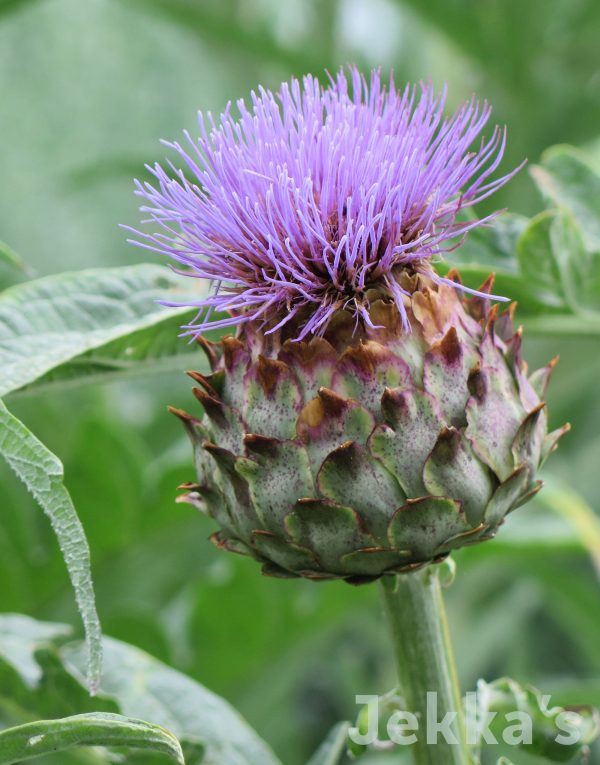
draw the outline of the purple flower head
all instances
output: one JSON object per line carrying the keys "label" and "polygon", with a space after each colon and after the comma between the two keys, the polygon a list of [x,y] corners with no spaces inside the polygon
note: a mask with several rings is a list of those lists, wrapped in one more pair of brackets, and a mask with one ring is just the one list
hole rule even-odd
{"label": "purple flower head", "polygon": [[[259,320],[270,333],[295,318],[300,321],[296,339],[322,333],[335,312],[345,308],[371,327],[367,291],[374,287],[397,304],[405,329],[409,328],[405,305],[407,294],[397,277],[403,269],[426,273],[437,283],[447,281],[433,272],[430,262],[454,247],[468,231],[489,221],[495,214],[477,220],[457,221],[459,211],[488,197],[515,173],[489,180],[501,161],[507,134],[497,126],[489,139],[471,148],[490,117],[490,107],[471,99],[447,119],[443,115],[445,92],[437,96],[429,84],[397,90],[392,80],[387,88],[375,70],[368,81],[353,67],[348,74],[342,69],[324,88],[312,75],[283,84],[276,94],[261,87],[251,95],[251,105],[237,101],[238,115],[233,116],[229,105],[218,120],[198,114],[200,136],[196,141],[185,131],[185,144],[163,142],[178,154],[186,173],[168,160],[168,172],[158,164],[149,168],[157,183],[136,181],[136,194],[145,200],[141,210],[154,225],[155,233],[136,232],[138,245],[165,254],[186,267],[184,273],[211,281],[213,288],[207,298],[186,304],[200,308],[196,321],[184,329],[195,336],[206,330]],[[229,315],[212,322],[212,310]]]}

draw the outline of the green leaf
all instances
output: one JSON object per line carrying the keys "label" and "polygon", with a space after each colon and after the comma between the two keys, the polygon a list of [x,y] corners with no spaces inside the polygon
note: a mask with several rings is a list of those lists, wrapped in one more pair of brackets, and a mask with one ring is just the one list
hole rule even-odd
{"label": "green leaf", "polygon": [[147,749],[166,754],[182,765],[184,765],[183,754],[178,740],[168,731],[161,727],[143,721],[108,713],[90,713],[54,720],[38,721],[0,731],[0,765],[12,765],[25,759],[29,760],[51,753],[82,746],[103,746]]}
{"label": "green leaf", "polygon": [[349,723],[345,721],[337,724],[333,727],[325,739],[314,754],[306,765],[338,765],[347,747]]}
{"label": "green leaf", "polygon": [[[68,707],[95,704],[109,711],[113,710],[129,718],[142,719],[170,730],[180,742],[189,765],[282,765],[268,746],[227,702],[192,679],[169,667],[134,646],[106,637],[103,641],[104,663],[101,685],[93,702],[84,695],[83,676],[86,662],[84,645],[80,642],[64,644],[64,635],[69,628],[43,623],[24,616],[0,615],[0,667],[4,661],[17,672],[23,682],[30,682],[32,677],[31,662],[35,662],[38,672],[36,685],[22,703],[29,715],[37,709],[46,710],[49,704],[63,713]],[[24,650],[18,647],[19,638],[25,645]],[[21,697],[16,689],[13,695]]]}
{"label": "green leaf", "polygon": [[[168,728],[183,742],[203,745],[206,749],[206,763],[217,762],[232,765],[276,765],[278,761],[268,747],[227,702],[186,676],[170,668],[139,649],[111,638],[105,638],[103,642],[104,650],[104,668],[99,694],[116,702],[121,712],[129,716],[144,718]],[[66,667],[78,678],[86,665],[81,643],[64,646],[60,652]]]}
{"label": "green leaf", "polygon": [[516,251],[521,274],[524,280],[528,283],[530,291],[542,303],[552,308],[565,309],[567,305],[561,277],[561,271],[551,244],[551,230],[556,221],[558,213],[552,210],[541,213],[533,218],[519,239]]}
{"label": "green leaf", "polygon": [[42,676],[42,670],[35,658],[35,652],[42,646],[69,637],[72,633],[72,628],[67,625],[44,622],[37,622],[29,617],[19,614],[3,614],[0,618],[0,657],[10,660],[10,664],[23,680],[26,686],[33,688],[40,683]]}
{"label": "green leaf", "polygon": [[[189,339],[178,337],[184,320],[181,310],[171,309],[171,315],[164,315],[159,323],[126,334],[89,351],[82,353],[52,369],[21,390],[21,394],[36,393],[50,389],[70,387],[84,383],[105,382],[134,376],[146,375],[169,371],[180,371],[188,366],[201,371],[208,371],[204,353],[200,352],[196,343],[190,344]],[[190,315],[184,311],[183,316]]]}
{"label": "green leaf", "polygon": [[550,240],[551,250],[559,268],[566,298],[571,310],[576,313],[596,312],[600,310],[600,252],[588,252],[584,244],[583,231],[571,213],[565,210],[559,210],[550,228]]}
{"label": "green leaf", "polygon": [[[3,372],[0,382],[0,396],[33,384],[53,384],[84,377],[90,379],[175,368],[179,369],[197,353],[197,345],[179,337],[177,328],[191,317],[189,309],[168,309],[156,303],[160,299],[175,301],[191,298],[181,285],[183,280],[164,267],[143,264],[130,267],[88,270],[47,277],[17,285],[0,293],[0,366]],[[192,294],[197,300],[204,294],[200,291]]]}
{"label": "green leaf", "polygon": [[[522,216],[508,215],[500,216],[492,226],[473,230],[463,245],[448,256],[448,262],[458,268],[467,286],[477,287],[491,270],[496,273],[495,293],[504,295],[519,302],[521,315],[557,312],[553,324],[561,334],[596,334],[600,319],[600,176],[586,156],[569,147],[558,146],[546,153],[543,166],[534,168],[532,173],[551,208],[528,220]],[[582,316],[584,321],[573,321],[574,316]],[[448,267],[441,263],[441,271]]]}
{"label": "green leaf", "polygon": [[[492,727],[496,736],[515,721],[505,717],[517,711],[531,721],[531,743],[518,745],[531,753],[545,757],[554,762],[565,762],[571,760],[581,749],[594,741],[600,733],[600,716],[597,710],[591,707],[582,706],[566,709],[557,706],[548,707],[549,698],[531,686],[522,686],[509,678],[502,678],[489,684],[482,680],[478,682],[477,697],[477,720],[484,719],[488,713],[496,713],[495,721]],[[572,737],[572,741],[566,740]]]}
{"label": "green leaf", "polygon": [[90,692],[94,693],[98,686],[102,663],[101,630],[96,608],[90,568],[90,555],[86,537],[68,492],[63,483],[63,466],[59,459],[51,452],[16,418],[9,411],[0,399],[0,453],[32,494],[49,518],[59,543],[75,593],[76,601],[83,620],[86,635],[88,656],[87,669]]}
{"label": "green leaf", "polygon": [[582,229],[586,248],[591,251],[600,251],[600,170],[588,155],[573,147],[565,145],[558,145],[549,149],[543,154],[541,165],[532,167],[531,174],[547,203],[569,210]]}
{"label": "green leaf", "polygon": [[[447,254],[444,258],[462,270],[465,265],[478,266],[487,274],[491,271],[501,270],[517,274],[517,264],[515,258],[516,243],[530,221],[526,216],[513,213],[504,213],[496,218],[491,225],[473,229],[457,249]],[[479,217],[473,212],[469,211],[465,216],[465,220],[471,220]]]}
{"label": "green leaf", "polygon": [[551,308],[563,310],[597,319],[600,308],[600,252],[588,252],[585,247],[582,230],[571,213],[565,209],[552,209],[542,213],[532,219],[517,243],[517,256],[523,281],[527,284],[532,295],[540,302]]}
{"label": "green leaf", "polygon": [[507,297],[512,301],[518,302],[519,308],[519,314],[535,315],[541,312],[551,310],[533,294],[529,283],[517,272],[515,262],[515,270],[506,270],[488,265],[482,265],[478,263],[462,263],[455,258],[451,261],[437,264],[436,268],[440,274],[446,275],[452,266],[457,268],[463,283],[468,287],[478,289],[492,272],[495,274],[494,293]]}

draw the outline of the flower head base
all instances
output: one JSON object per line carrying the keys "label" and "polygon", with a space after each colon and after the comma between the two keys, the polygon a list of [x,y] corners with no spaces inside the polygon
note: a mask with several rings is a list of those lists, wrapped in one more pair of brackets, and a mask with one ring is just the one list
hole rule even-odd
{"label": "flower head base", "polygon": [[[395,304],[373,297],[370,319],[386,328],[372,330],[366,323],[352,333],[353,318],[350,310],[338,313],[323,336],[293,343],[281,330],[265,336],[254,323],[243,324],[236,337],[226,336],[216,345],[200,339],[212,366],[213,374],[189,373],[198,385],[193,391],[203,410],[174,411],[183,421],[194,446],[196,480],[184,485],[184,499],[213,518],[220,528],[210,539],[220,548],[254,557],[268,575],[316,580],[340,578],[357,585],[384,575],[407,572],[440,560],[455,549],[492,538],[511,511],[528,500],[541,486],[535,475],[567,427],[548,434],[544,395],[554,362],[530,375],[521,355],[521,332],[513,327],[514,305],[501,314],[488,298],[464,298],[456,289],[422,276],[403,277],[403,283],[413,296],[407,312],[412,331],[404,333]],[[484,295],[493,288],[491,276],[480,289]]]}
{"label": "flower head base", "polygon": [[[136,232],[138,245],[166,254],[187,268],[186,274],[210,280],[215,287],[208,298],[187,304],[200,308],[196,322],[184,328],[189,334],[200,335],[210,322],[211,328],[237,325],[249,321],[260,323],[266,335],[292,321],[292,336],[298,340],[324,333],[333,316],[341,310],[352,313],[357,324],[373,327],[368,296],[373,291],[397,305],[405,331],[410,330],[406,307],[411,297],[401,284],[400,274],[425,274],[438,284],[446,281],[432,270],[431,263],[475,227],[488,222],[494,215],[467,221],[456,220],[460,210],[487,198],[516,172],[490,181],[503,156],[506,132],[497,128],[475,151],[471,148],[490,117],[490,108],[472,99],[449,118],[443,118],[445,92],[437,97],[429,85],[399,90],[382,84],[379,72],[372,72],[369,83],[352,67],[348,75],[342,70],[324,89],[313,76],[283,84],[276,94],[262,88],[252,95],[250,108],[240,99],[236,119],[228,107],[218,121],[199,115],[200,138],[196,141],[186,132],[186,145],[164,142],[181,156],[186,172],[169,161],[170,175],[159,164],[149,168],[157,184],[136,182],[136,193],[146,201],[141,208],[158,227],[157,233]],[[211,320],[212,310],[230,315]]]}

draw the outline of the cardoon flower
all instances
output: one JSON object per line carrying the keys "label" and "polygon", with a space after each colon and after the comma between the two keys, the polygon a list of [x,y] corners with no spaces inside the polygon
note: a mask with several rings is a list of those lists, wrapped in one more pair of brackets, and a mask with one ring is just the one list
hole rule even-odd
{"label": "cardoon flower", "polygon": [[[213,365],[212,375],[192,374],[205,416],[180,413],[195,447],[197,480],[187,485],[187,499],[211,515],[221,528],[212,538],[218,546],[259,559],[266,573],[282,577],[343,578],[355,584],[441,560],[452,549],[492,537],[507,514],[539,489],[534,475],[564,430],[547,435],[544,393],[552,364],[528,377],[521,355],[521,333],[512,329],[512,308],[501,314],[491,302],[491,277],[477,292],[462,285],[456,272],[444,278],[434,271],[436,262],[475,227],[490,222],[493,214],[474,220],[458,214],[488,197],[514,174],[493,178],[505,146],[505,132],[496,127],[488,140],[479,139],[491,112],[474,99],[444,118],[444,94],[436,96],[430,87],[384,87],[376,71],[368,82],[353,68],[332,78],[325,89],[312,77],[282,85],[277,94],[261,88],[248,105],[239,100],[235,116],[229,106],[218,121],[200,115],[198,140],[185,133],[185,145],[167,143],[179,159],[149,168],[157,183],[136,183],[151,230],[138,235],[138,244],[171,257],[185,268],[183,273],[212,282],[210,296],[197,302],[198,317],[184,332],[197,336]],[[201,336],[205,329],[232,326],[237,334],[212,345]]]}

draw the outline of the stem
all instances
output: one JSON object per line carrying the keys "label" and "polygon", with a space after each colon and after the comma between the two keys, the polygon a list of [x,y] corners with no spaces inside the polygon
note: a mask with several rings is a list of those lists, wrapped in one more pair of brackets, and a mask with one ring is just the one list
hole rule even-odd
{"label": "stem", "polygon": [[[438,574],[433,566],[418,571],[393,577],[387,576],[382,579],[382,593],[391,633],[400,683],[400,691],[407,705],[407,710],[415,715],[418,722],[417,741],[413,747],[416,765],[468,765],[472,762],[466,742],[466,729],[461,697]],[[442,729],[436,734],[435,723],[441,723],[448,712],[454,718],[451,730],[457,741],[446,741]],[[435,692],[435,697],[429,697],[430,710],[428,715],[428,692]],[[427,743],[428,734],[435,743]]]}

